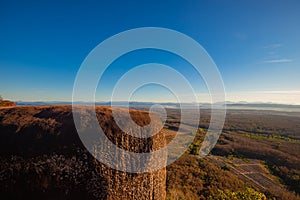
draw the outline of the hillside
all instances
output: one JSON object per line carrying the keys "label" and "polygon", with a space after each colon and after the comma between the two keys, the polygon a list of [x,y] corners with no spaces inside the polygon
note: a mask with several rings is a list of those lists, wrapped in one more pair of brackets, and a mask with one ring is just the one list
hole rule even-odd
{"label": "hillside", "polygon": [[[141,173],[137,174],[121,172],[110,168],[93,159],[92,157],[83,146],[76,132],[72,116],[71,106],[48,106],[18,107],[3,109],[0,110],[0,152],[1,159],[0,170],[0,193],[1,199],[73,199],[136,199],[164,199],[166,190],[165,186],[166,178],[166,172],[164,168],[160,170],[148,173]],[[158,134],[146,140],[130,137],[119,129],[112,117],[111,108],[107,107],[97,107],[96,111],[99,123],[110,140],[117,143],[120,147],[129,150],[150,152],[154,149],[164,145],[165,141],[162,134]],[[148,112],[131,110],[130,113],[133,120],[138,124],[142,126],[147,125],[150,121]],[[157,123],[161,123],[158,119]]]}
{"label": "hillside", "polygon": [[[210,115],[210,110],[202,110],[200,124],[194,142],[186,152],[175,162],[163,169],[149,173],[125,173],[110,168],[94,159],[92,155],[85,149],[77,133],[73,120],[72,109],[71,105],[59,105],[55,106],[27,106],[4,108],[0,109],[0,182],[0,199],[138,199],[166,199],[170,200],[189,199],[253,199],[282,199],[299,200],[299,192],[299,130],[300,114],[295,112],[228,110],[223,132],[219,139],[218,143],[208,157],[200,159],[197,154],[209,123]],[[167,109],[168,115],[167,120],[162,131],[149,139],[140,139],[129,135],[120,130],[112,116],[111,107],[99,106],[96,110],[98,120],[107,137],[115,144],[128,151],[139,152],[149,152],[157,150],[172,140],[177,132],[180,121],[180,109]],[[150,114],[146,111],[130,109],[130,116],[140,127],[150,124]],[[119,113],[122,118],[125,111],[121,107]],[[161,123],[159,118],[154,117],[155,124]],[[125,160],[125,162],[140,163],[133,160]],[[103,155],[101,150],[95,153]]]}
{"label": "hillside", "polygon": [[17,104],[17,103],[7,100],[3,100],[1,96],[0,97],[0,108],[3,107],[10,107],[18,105]]}
{"label": "hillside", "polygon": [[[299,187],[300,183],[300,162],[299,158],[300,146],[299,134],[300,112],[292,112],[256,110],[228,110],[224,127],[218,142],[209,155],[203,159],[199,159],[196,155],[207,130],[210,120],[210,110],[202,108],[199,128],[193,144],[190,146],[190,150],[178,160],[167,168],[168,178],[168,183],[176,182],[179,184],[172,184],[167,186],[167,195],[173,199],[179,199],[188,196],[193,196],[189,199],[206,199],[210,196],[214,199],[233,199],[232,193],[236,194],[242,191],[247,191],[247,187],[251,187],[257,191],[264,193],[268,199],[293,199],[298,200],[300,191]],[[168,127],[165,134],[168,142],[172,138],[177,130],[180,123],[180,109],[168,109],[168,118],[164,127]],[[252,196],[245,199],[257,199]],[[188,126],[191,124],[184,124]]]}

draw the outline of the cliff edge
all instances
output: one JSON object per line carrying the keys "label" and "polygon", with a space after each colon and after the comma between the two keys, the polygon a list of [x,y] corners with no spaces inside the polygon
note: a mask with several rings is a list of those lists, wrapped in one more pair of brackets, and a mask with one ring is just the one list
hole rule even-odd
{"label": "cliff edge", "polygon": [[[15,199],[25,198],[40,199],[40,198],[73,199],[165,199],[166,191],[166,172],[165,168],[156,171],[145,173],[127,173],[113,169],[97,161],[84,147],[78,135],[74,124],[72,112],[72,107],[67,105],[62,105],[58,106],[30,106],[6,108],[0,109],[0,157],[3,162],[0,166],[0,196]],[[110,107],[97,107],[96,112],[99,123],[102,129],[111,142],[123,149],[134,152],[151,152],[157,150],[165,145],[165,139],[163,134],[159,133],[147,139],[137,138],[124,133],[117,125],[112,115],[112,111]],[[130,115],[134,122],[140,126],[144,126],[150,123],[149,113],[145,111],[130,110]],[[125,112],[120,109],[120,113]],[[159,117],[156,122],[159,123]]]}

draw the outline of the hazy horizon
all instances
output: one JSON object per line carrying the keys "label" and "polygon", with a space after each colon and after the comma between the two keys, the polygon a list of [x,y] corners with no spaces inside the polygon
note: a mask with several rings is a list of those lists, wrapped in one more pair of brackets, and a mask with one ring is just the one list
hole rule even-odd
{"label": "hazy horizon", "polygon": [[[225,102],[235,103],[260,104],[275,104],[296,105],[300,105],[300,101],[295,101],[294,99],[298,99],[298,95],[300,98],[300,91],[264,91],[259,93],[263,94],[262,95],[260,99],[255,99],[255,95],[260,92],[252,92],[238,93],[240,94],[234,93],[238,96],[237,97],[232,94],[233,93],[230,94],[226,93],[227,97]],[[14,99],[4,98],[6,99],[19,102],[19,101],[24,102],[72,102],[72,99],[41,99],[43,98],[37,99]],[[128,101],[131,102],[144,102],[149,103],[147,102],[156,103],[180,103],[180,102],[176,101],[171,101],[167,99],[163,100],[150,100],[130,99],[131,100],[120,99],[115,101],[122,102]],[[207,104],[211,103],[210,99],[208,94],[202,94],[202,96],[206,96],[205,100],[201,100],[201,99],[197,102],[193,102],[187,101],[181,102],[181,103],[198,103]],[[106,99],[96,99],[95,102],[109,102],[112,100]],[[248,98],[237,98],[240,96],[248,96]],[[277,95],[278,99],[277,101],[275,100],[274,95]],[[85,102],[93,102],[93,100],[89,101],[82,101]],[[232,96],[232,98],[228,98],[228,96]],[[267,99],[266,96],[270,96]],[[294,98],[290,98],[294,96]]]}
{"label": "hazy horizon", "polygon": [[[158,103],[165,104],[184,104],[191,105],[195,104],[204,105],[210,105],[214,103],[208,102],[181,102],[159,101],[128,101],[124,100],[116,101],[70,101],[57,101],[53,100],[49,101],[35,100],[28,101],[20,100],[16,100],[6,99],[8,100],[19,103],[37,103],[56,104],[65,103],[70,104],[75,103],[81,103],[94,104],[92,103],[99,104],[107,104],[112,102],[117,103],[127,103],[146,104],[160,104]],[[277,106],[275,105],[294,106],[300,106],[300,104],[292,104],[282,103],[266,102],[262,102],[256,101],[258,102],[238,101],[225,101],[224,103],[228,105],[272,105]],[[223,102],[218,102],[215,104],[221,103]]]}

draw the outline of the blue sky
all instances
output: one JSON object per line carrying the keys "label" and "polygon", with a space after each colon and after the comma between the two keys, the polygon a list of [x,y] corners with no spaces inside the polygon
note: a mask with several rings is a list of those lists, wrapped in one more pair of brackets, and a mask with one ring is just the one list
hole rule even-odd
{"label": "blue sky", "polygon": [[[66,1],[30,1],[26,2],[10,1],[0,1],[0,94],[6,99],[29,101],[49,101],[56,100],[71,101],[73,85],[76,74],[81,64],[90,51],[101,42],[113,35],[129,29],[148,26],[169,28],[183,33],[191,37],[201,44],[211,56],[218,67],[223,79],[227,94],[227,100],[236,101],[288,103],[300,105],[300,1],[285,1],[84,1],[80,2]],[[109,92],[119,76],[135,65],[153,61],[168,64],[185,74],[191,81],[201,101],[208,101],[204,82],[195,76],[189,65],[179,58],[165,52],[147,50],[143,52],[134,52],[117,60],[109,68],[97,93],[97,100],[109,100]],[[143,88],[134,95],[133,100],[148,101],[172,101],[171,94],[156,86]]]}

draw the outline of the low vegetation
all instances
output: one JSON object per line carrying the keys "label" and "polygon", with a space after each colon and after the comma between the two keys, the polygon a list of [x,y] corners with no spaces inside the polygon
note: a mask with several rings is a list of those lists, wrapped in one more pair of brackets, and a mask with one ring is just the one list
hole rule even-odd
{"label": "low vegetation", "polygon": [[[225,200],[229,199],[262,200],[299,200],[300,187],[300,161],[299,154],[300,150],[299,133],[300,115],[296,113],[269,113],[269,111],[264,115],[260,112],[241,111],[240,115],[235,111],[229,111],[224,130],[210,156],[200,160],[198,155],[206,130],[209,120],[209,113],[202,113],[201,122],[193,143],[185,153],[177,160],[167,167],[166,191],[168,200],[193,199]],[[20,107],[17,112],[16,108],[0,109],[2,127],[0,137],[0,186],[1,199],[20,199],[25,196],[31,199],[41,199],[45,197],[52,199],[105,199],[103,191],[108,184],[98,174],[99,165],[87,151],[82,148],[80,141],[71,122],[72,118],[69,107],[43,107],[42,111],[33,107]],[[234,173],[233,169],[238,169],[238,165],[243,166],[249,170],[255,169],[265,171],[276,178],[274,188],[261,188]],[[172,139],[176,133],[180,119],[177,110],[171,110],[168,114],[168,118],[164,130],[170,133],[167,138]],[[145,113],[133,112],[131,117],[138,123],[148,124],[149,120]],[[101,119],[110,120],[110,111],[106,108],[100,112]],[[111,128],[111,124],[104,124],[107,128]],[[54,113],[58,113],[55,119],[53,117]],[[266,183],[259,183],[267,187]],[[145,120],[141,120],[142,114]],[[11,116],[7,117],[9,111]]]}
{"label": "low vegetation", "polygon": [[[300,191],[300,157],[299,159],[300,148],[299,135],[300,113],[295,113],[268,111],[244,111],[228,110],[224,130],[219,139],[217,144],[211,153],[217,156],[222,156],[228,160],[227,164],[204,160],[198,161],[206,164],[200,167],[199,164],[191,164],[192,160],[196,163],[195,158],[198,153],[206,128],[208,127],[210,115],[209,111],[202,111],[198,134],[186,154],[177,161],[168,167],[168,181],[172,177],[176,178],[177,186],[175,190],[168,184],[168,194],[170,199],[187,199],[186,196],[192,196],[192,199],[204,199],[208,197],[211,199],[240,199],[241,195],[245,199],[260,199],[248,194],[251,190],[261,198],[274,199],[300,199],[299,195]],[[232,158],[241,160],[244,163],[248,163],[254,159],[259,160],[265,164],[265,169],[277,177],[278,181],[274,180],[280,189],[268,188],[261,189],[244,179],[242,185],[239,181],[239,187],[233,186],[230,180],[241,181],[241,177],[235,177],[232,173],[230,166],[235,164],[230,162]],[[180,113],[174,109],[170,109],[166,127],[171,126],[174,130],[178,127],[180,119]],[[209,176],[211,181],[206,185],[202,174],[207,170],[212,170],[216,172],[214,175]],[[173,173],[182,174],[174,177]],[[199,175],[200,179],[194,176],[195,173]],[[193,185],[192,182],[197,182],[198,186]],[[252,189],[247,189],[252,184]],[[214,180],[220,183],[214,183]],[[226,172],[226,176],[222,175]],[[197,173],[195,171],[196,167]]]}
{"label": "low vegetation", "polygon": [[18,156],[13,156],[9,158],[1,158],[0,169],[1,169],[0,176],[0,193],[2,199],[22,199],[25,197],[29,199],[42,199],[46,197],[53,199],[99,199],[104,198],[102,191],[104,185],[101,182],[101,177],[98,176],[95,170],[95,164],[92,160],[87,152],[78,149],[78,155],[68,156],[54,153],[50,155],[45,155],[29,158],[25,158]]}
{"label": "low vegetation", "polygon": [[0,107],[6,107],[15,106],[18,105],[14,102],[8,100],[4,100],[0,95]]}
{"label": "low vegetation", "polygon": [[213,151],[213,154],[224,156],[228,156],[232,155],[252,159],[259,159],[265,162],[271,172],[275,175],[279,177],[283,184],[285,184],[290,190],[294,191],[299,194],[300,192],[300,165],[299,167],[300,160],[299,156],[294,154],[300,151],[300,146],[299,142],[291,142],[283,141],[279,143],[275,140],[270,140],[259,138],[252,138],[246,137],[242,135],[230,132],[231,133],[225,133],[221,136],[219,144],[217,144]]}
{"label": "low vegetation", "polygon": [[247,184],[242,181],[238,177],[226,170],[220,169],[222,168],[209,161],[204,159],[201,159],[196,156],[188,154],[184,154],[182,157],[167,167],[167,195],[168,199],[173,200],[186,199],[207,199],[207,197],[215,197],[219,195],[219,190],[242,191],[247,187]]}
{"label": "low vegetation", "polygon": [[210,200],[242,200],[240,199],[247,200],[267,200],[267,199],[266,195],[251,188],[246,188],[246,190],[245,191],[241,191],[233,192],[229,190],[219,190],[219,193],[215,196],[213,197],[211,196],[207,199]]}

